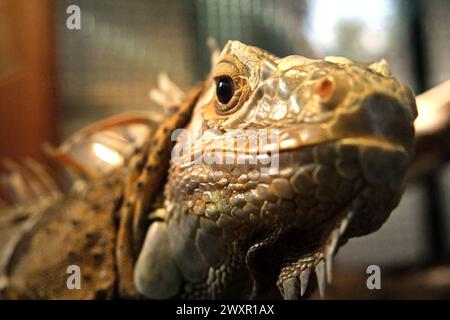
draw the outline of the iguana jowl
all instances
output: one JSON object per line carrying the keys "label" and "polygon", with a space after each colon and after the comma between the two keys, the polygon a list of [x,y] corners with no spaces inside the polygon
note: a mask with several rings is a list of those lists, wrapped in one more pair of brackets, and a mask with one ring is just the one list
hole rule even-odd
{"label": "iguana jowl", "polygon": [[[0,248],[8,258],[0,266],[4,297],[61,298],[71,297],[92,298],[119,296],[125,298],[143,296],[156,299],[177,298],[273,298],[296,299],[309,294],[317,282],[321,294],[331,279],[333,257],[339,247],[351,237],[365,235],[378,229],[397,205],[403,190],[403,180],[413,155],[415,103],[412,91],[392,77],[385,60],[365,66],[341,57],[328,57],[323,60],[312,60],[300,56],[276,57],[258,48],[230,40],[216,59],[209,79],[186,95],[179,107],[159,126],[149,122],[147,137],[138,149],[126,154],[126,162],[104,175],[91,172],[72,159],[60,148],[54,152],[56,158],[87,176],[82,185],[60,194],[27,218],[36,220],[11,245]],[[239,162],[239,156],[246,157],[251,150],[250,143],[240,145],[235,143],[243,132],[263,130],[279,132],[278,171],[262,170],[261,163]],[[77,264],[89,272],[88,286],[77,296],[65,288],[64,271],[68,264]],[[66,243],[57,245],[57,252],[49,253],[50,269],[31,249],[53,238],[46,230],[50,224],[56,235],[55,242],[65,237]],[[199,152],[214,149],[219,144],[229,162],[195,162]],[[174,152],[184,147],[189,138],[189,148],[179,159],[170,161],[172,131],[183,127],[187,130],[178,137]],[[71,229],[78,227],[68,223],[70,215],[77,215],[76,224],[91,228],[91,247],[86,245],[86,234]],[[92,257],[93,246],[103,256],[100,260]],[[12,222],[2,229],[3,239],[12,227]],[[64,282],[59,284],[49,281],[46,276]],[[128,123],[135,122],[143,117],[132,117]],[[88,134],[109,126],[102,125]],[[112,223],[118,215],[118,225]]]}

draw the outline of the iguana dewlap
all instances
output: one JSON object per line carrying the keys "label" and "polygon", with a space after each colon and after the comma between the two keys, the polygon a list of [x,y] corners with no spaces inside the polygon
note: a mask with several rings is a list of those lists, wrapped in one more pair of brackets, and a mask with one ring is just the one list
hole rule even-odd
{"label": "iguana dewlap", "polygon": [[[74,210],[74,197],[79,211],[85,203],[96,204],[108,226],[107,244],[115,243],[105,254],[108,265],[115,264],[119,272],[104,271],[111,276],[102,290],[112,297],[114,283],[119,283],[119,297],[136,297],[140,295],[154,299],[181,298],[270,298],[297,299],[311,292],[316,282],[322,295],[327,281],[331,281],[333,257],[339,247],[352,237],[368,234],[378,229],[397,205],[402,194],[404,177],[413,156],[414,134],[413,122],[417,114],[413,92],[391,76],[388,65],[384,60],[368,65],[359,64],[342,57],[328,57],[322,60],[313,60],[298,56],[279,58],[258,48],[230,40],[215,62],[209,79],[185,96],[179,108],[159,126],[154,125],[142,145],[130,154],[122,165],[107,174],[86,178],[83,192],[74,191],[60,196],[64,210]],[[38,291],[52,299],[56,291],[61,295],[62,288],[47,290],[33,282],[21,281],[20,255],[16,253],[3,271],[4,295],[39,297]],[[252,137],[271,137],[273,133],[277,143],[253,144]],[[171,143],[175,129],[183,129],[174,148]],[[120,216],[118,226],[107,221],[116,215]],[[96,272],[91,262],[80,258],[90,268]],[[81,246],[73,255],[83,257]],[[118,200],[115,206],[110,199],[115,193]],[[86,223],[95,216],[85,214]],[[66,257],[54,265],[65,265]],[[81,298],[94,298],[98,296],[87,294]],[[101,226],[94,227],[100,236]],[[54,203],[50,210],[55,215]],[[78,262],[72,257],[71,264]]]}

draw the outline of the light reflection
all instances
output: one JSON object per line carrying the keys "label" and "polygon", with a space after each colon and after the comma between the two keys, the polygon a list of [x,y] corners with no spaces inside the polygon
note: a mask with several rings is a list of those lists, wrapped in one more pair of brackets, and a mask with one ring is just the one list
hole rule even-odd
{"label": "light reflection", "polygon": [[93,151],[96,157],[107,163],[107,164],[116,166],[122,164],[123,160],[121,156],[115,151],[99,143],[93,143],[92,148]]}

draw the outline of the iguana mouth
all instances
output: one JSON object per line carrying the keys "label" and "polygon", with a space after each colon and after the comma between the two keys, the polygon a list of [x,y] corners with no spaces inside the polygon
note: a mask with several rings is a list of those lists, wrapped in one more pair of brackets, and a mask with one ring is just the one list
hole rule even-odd
{"label": "iguana mouth", "polygon": [[[287,209],[279,225],[280,229],[275,228],[252,239],[249,269],[255,280],[257,297],[262,291],[273,290],[273,278],[278,278],[278,285],[283,296],[288,297],[303,295],[308,287],[304,275],[303,280],[306,284],[297,283],[294,294],[291,287],[284,288],[283,284],[287,279],[294,278],[298,281],[302,272],[312,273],[317,272],[316,281],[323,293],[327,277],[331,280],[333,257],[338,247],[347,241],[349,235],[362,235],[361,230],[376,230],[387,217],[388,210],[376,206],[378,201],[394,208],[398,189],[401,184],[409,162],[409,156],[404,147],[377,137],[358,137],[338,139],[311,146],[306,146],[293,150],[284,150],[280,154],[281,176],[285,167],[296,165],[298,169],[289,179],[296,193],[295,201],[297,208]],[[255,245],[261,247],[260,251],[252,250]],[[324,275],[326,268],[329,275]]]}
{"label": "iguana mouth", "polygon": [[[330,166],[329,170],[334,170],[341,178],[352,179],[360,176],[369,184],[380,184],[396,178],[402,178],[411,159],[410,155],[404,146],[390,141],[387,139],[373,136],[356,137],[340,138],[313,145],[306,145],[293,149],[280,149],[280,171],[284,168],[295,164],[301,168],[307,168],[315,165]],[[330,182],[323,179],[318,182],[326,184]]]}

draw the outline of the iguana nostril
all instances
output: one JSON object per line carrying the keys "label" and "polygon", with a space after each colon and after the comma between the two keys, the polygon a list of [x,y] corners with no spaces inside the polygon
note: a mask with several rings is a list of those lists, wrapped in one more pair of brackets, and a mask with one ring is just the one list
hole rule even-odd
{"label": "iguana nostril", "polygon": [[320,80],[319,81],[316,85],[315,89],[315,93],[319,96],[321,102],[327,102],[332,96],[335,90],[335,84],[333,79],[329,77],[327,77]]}
{"label": "iguana nostril", "polygon": [[341,102],[345,96],[346,81],[338,77],[326,76],[318,81],[314,88],[314,93],[318,96],[321,106],[327,111],[334,109]]}

